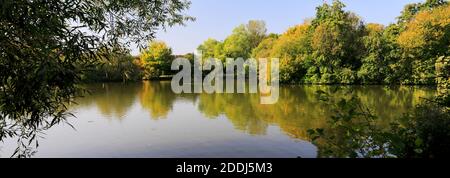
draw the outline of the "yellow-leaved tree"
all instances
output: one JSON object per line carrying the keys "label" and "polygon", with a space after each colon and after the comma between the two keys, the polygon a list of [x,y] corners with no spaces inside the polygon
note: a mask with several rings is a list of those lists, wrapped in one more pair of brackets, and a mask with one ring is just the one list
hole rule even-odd
{"label": "yellow-leaved tree", "polygon": [[435,75],[435,70],[434,65],[438,57],[448,56],[449,52],[450,36],[450,5],[446,5],[436,8],[422,11],[415,16],[412,20],[407,23],[406,30],[401,33],[398,38],[398,43],[404,50],[404,56],[410,59],[413,66],[413,78],[416,83],[434,83]]}
{"label": "yellow-leaved tree", "polygon": [[150,46],[142,51],[140,56],[141,64],[144,69],[144,79],[152,79],[160,77],[161,75],[165,75],[169,73],[170,73],[170,69],[171,61],[173,60],[172,49],[165,43],[161,41],[153,41],[147,46]]}

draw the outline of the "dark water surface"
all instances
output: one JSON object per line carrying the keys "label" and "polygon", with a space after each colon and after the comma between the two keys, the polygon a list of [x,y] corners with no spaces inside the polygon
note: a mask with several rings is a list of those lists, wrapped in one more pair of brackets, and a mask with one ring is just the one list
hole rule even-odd
{"label": "dark water surface", "polygon": [[[86,87],[91,90],[93,94],[77,100],[79,104],[70,108],[77,117],[69,120],[77,130],[65,125],[59,125],[49,129],[43,139],[38,140],[40,145],[34,157],[298,157],[316,157],[317,153],[316,147],[308,142],[306,130],[310,128],[321,128],[327,124],[327,118],[332,114],[328,106],[317,100],[316,90],[332,91],[336,87],[330,86],[281,86],[278,103],[273,105],[260,105],[258,94],[186,94],[178,95],[173,93],[169,82],[123,83],[90,84]],[[435,90],[421,87],[399,86],[395,87],[377,86],[349,86],[339,90],[338,95],[345,95],[345,90],[354,90],[364,104],[371,108],[380,118],[379,124],[387,124],[412,108],[416,104],[420,102],[420,98],[432,96]],[[5,157],[10,156],[16,146],[15,140],[7,140],[0,144],[0,156]]]}

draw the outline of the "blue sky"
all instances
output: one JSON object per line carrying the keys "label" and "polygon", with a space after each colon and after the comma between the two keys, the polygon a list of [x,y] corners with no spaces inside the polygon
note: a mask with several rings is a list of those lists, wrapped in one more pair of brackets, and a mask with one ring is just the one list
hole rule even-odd
{"label": "blue sky", "polygon": [[[282,33],[288,28],[301,23],[306,19],[314,16],[316,7],[322,4],[323,0],[191,0],[192,4],[190,8],[186,13],[191,16],[195,17],[196,21],[187,23],[187,26],[176,26],[169,29],[166,32],[162,31],[157,33],[157,40],[165,41],[168,45],[172,47],[174,54],[183,54],[194,51],[203,41],[211,37],[222,41],[226,36],[230,34],[233,28],[248,21],[253,19],[266,21],[268,32],[278,33]],[[422,2],[425,0],[341,0],[347,5],[346,9],[354,12],[360,16],[366,22],[374,22],[387,25],[387,24],[395,22],[395,18],[399,15],[404,6],[409,3]],[[133,48],[133,54],[137,54],[138,50]],[[330,3],[333,0],[326,0]]]}

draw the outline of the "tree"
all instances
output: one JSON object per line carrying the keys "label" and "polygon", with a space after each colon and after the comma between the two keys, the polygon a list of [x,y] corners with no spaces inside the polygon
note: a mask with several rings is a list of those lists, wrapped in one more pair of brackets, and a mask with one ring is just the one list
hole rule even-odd
{"label": "tree", "polygon": [[412,76],[414,83],[421,84],[431,84],[435,83],[435,70],[434,65],[436,61],[437,57],[450,55],[450,51],[448,50],[450,42],[450,13],[449,15],[450,8],[449,4],[444,6],[438,7],[429,10],[425,10],[418,13],[410,22],[406,23],[404,31],[398,36],[398,43],[403,50],[405,58],[412,64]]}
{"label": "tree", "polygon": [[157,78],[171,71],[170,69],[171,61],[173,60],[172,49],[167,46],[166,43],[158,41],[154,41],[149,44],[149,45],[148,49],[143,50],[140,57],[141,61],[142,66],[143,64],[144,70],[144,78],[149,79]]}
{"label": "tree", "polygon": [[253,49],[257,47],[260,42],[264,39],[266,35],[266,31],[265,22],[261,21],[257,21],[251,20],[247,24],[243,24],[239,26],[234,29],[232,34],[225,39],[223,43],[223,49],[222,47],[223,56],[227,58],[236,58],[241,57],[245,59],[249,58]]}
{"label": "tree", "polygon": [[274,44],[271,53],[271,57],[280,59],[280,78],[281,82],[286,83],[290,83],[301,82],[306,72],[305,65],[304,67],[303,63],[310,53],[311,50],[310,45],[310,39],[309,32],[310,24],[302,24],[296,26],[289,29],[282,35],[278,39]]}
{"label": "tree", "polygon": [[382,33],[383,48],[384,48],[383,56],[385,63],[386,74],[384,77],[383,82],[387,84],[400,84],[404,81],[409,80],[410,75],[407,74],[410,68],[408,63],[405,63],[401,56],[402,51],[400,47],[397,42],[398,36],[401,30],[400,26],[397,24],[391,24],[386,27]]}
{"label": "tree", "polygon": [[266,31],[267,33],[266,25],[264,21],[252,20],[250,20],[246,26],[248,33],[250,44],[249,44],[252,49],[258,46],[261,41],[266,37]]}
{"label": "tree", "polygon": [[[311,43],[313,50],[316,65],[319,66],[320,83],[354,83],[354,80],[347,81],[342,79],[356,79],[354,71],[351,73],[347,72],[341,73],[341,70],[346,68],[353,71],[360,66],[360,56],[362,53],[361,48],[361,38],[363,30],[363,23],[354,13],[343,11],[345,6],[342,2],[335,0],[331,5],[325,4],[317,8],[316,17],[312,21],[312,38]],[[343,76],[348,74],[353,76]]]}
{"label": "tree", "polygon": [[274,45],[279,37],[279,35],[271,33],[272,34],[270,34],[260,42],[258,46],[252,50],[252,54],[251,57],[256,59],[263,58],[267,58],[271,57],[271,55],[272,49]]}
{"label": "tree", "polygon": [[362,59],[362,65],[358,72],[358,77],[362,83],[369,84],[379,84],[384,82],[385,77],[387,73],[387,64],[384,57],[385,53],[385,46],[386,42],[383,38],[384,26],[380,24],[367,24],[366,27],[367,34],[363,38],[364,47],[366,51],[366,53]]}
{"label": "tree", "polygon": [[438,7],[445,5],[446,5],[449,3],[445,0],[426,0],[426,2],[424,3],[414,3],[406,5],[398,18],[398,22],[399,24],[403,24],[407,23],[417,14],[422,11],[427,10],[431,10]]}
{"label": "tree", "polygon": [[[124,47],[128,44],[134,42],[140,46],[153,37],[157,29],[164,28],[177,24],[182,24],[187,20],[192,20],[194,18],[184,15],[183,11],[187,9],[190,3],[183,0],[161,1],[151,0],[109,1],[85,0],[63,1],[54,0],[50,1],[7,0],[0,2],[0,127],[0,139],[10,136],[19,136],[19,142],[33,143],[36,138],[36,133],[61,122],[65,122],[67,117],[67,103],[71,103],[74,97],[80,94],[78,84],[82,75],[93,61],[98,60],[97,50],[101,48]],[[34,153],[29,149],[23,148],[24,144],[20,144],[15,155],[24,156]]]}
{"label": "tree", "polygon": [[240,25],[234,29],[232,34],[225,39],[223,45],[223,51],[224,57],[229,58],[236,58],[240,57],[244,58],[248,57],[247,55],[249,54],[251,49],[249,45],[249,39],[247,35],[246,30],[244,25]]}
{"label": "tree", "polygon": [[203,59],[216,58],[220,60],[224,60],[218,57],[220,57],[220,49],[218,48],[221,48],[221,42],[211,38],[210,38],[202,43],[197,49],[203,52],[202,57]]}

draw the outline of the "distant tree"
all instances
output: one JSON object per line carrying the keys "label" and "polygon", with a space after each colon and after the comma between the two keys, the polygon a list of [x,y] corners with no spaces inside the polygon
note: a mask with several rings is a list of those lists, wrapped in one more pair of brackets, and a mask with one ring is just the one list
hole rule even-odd
{"label": "distant tree", "polygon": [[224,40],[223,45],[222,51],[224,57],[235,58],[241,57],[245,59],[250,57],[253,49],[257,47],[260,42],[264,39],[266,35],[266,31],[265,22],[261,21],[255,21],[251,20],[247,24],[243,24],[237,27],[233,31],[233,33]]}
{"label": "distant tree", "polygon": [[248,32],[249,40],[250,44],[249,44],[252,49],[258,46],[259,44],[266,36],[267,31],[265,22],[264,21],[254,20],[250,20],[246,26],[246,28]]}
{"label": "distant tree", "polygon": [[193,64],[194,58],[194,54],[192,53],[188,53],[182,56],[182,57],[190,61],[191,63],[192,64]]}
{"label": "distant tree", "polygon": [[141,63],[144,68],[144,77],[147,79],[151,79],[160,77],[162,75],[168,74],[169,71],[170,73],[170,67],[172,59],[173,61],[172,49],[166,45],[166,43],[159,41],[152,41],[154,42],[150,42],[149,47],[141,52],[141,57],[140,55]]}
{"label": "distant tree", "polygon": [[[325,4],[317,8],[316,18],[311,21],[313,32],[311,42],[316,63],[319,67],[321,78],[319,83],[353,83],[357,81],[346,81],[341,79],[355,79],[356,74],[353,72],[340,73],[342,69],[347,68],[353,71],[360,66],[360,55],[362,54],[361,47],[362,46],[361,38],[363,30],[363,23],[354,13],[343,11],[345,6],[342,2],[335,0],[331,5]],[[343,76],[345,75],[353,75],[351,76]]]}
{"label": "distant tree", "polygon": [[282,34],[274,44],[271,53],[271,57],[278,58],[280,59],[280,78],[281,82],[285,83],[289,83],[302,82],[302,78],[305,76],[306,70],[303,64],[311,52],[309,31],[310,25],[308,24],[303,24],[295,26],[289,29],[283,34]]}
{"label": "distant tree", "polygon": [[[221,48],[221,42],[218,41],[214,39],[210,38],[202,43],[197,49],[201,51],[202,51],[202,55],[203,59],[213,58],[217,58],[220,57],[220,53],[218,48]],[[222,60],[224,59],[219,59]]]}
{"label": "distant tree", "polygon": [[223,45],[223,49],[224,57],[230,58],[234,58],[241,57],[246,58],[248,54],[249,54],[251,49],[249,45],[249,39],[247,35],[246,30],[244,25],[240,25],[234,29],[232,34],[225,39]]}
{"label": "distant tree", "polygon": [[273,34],[270,34],[260,42],[260,43],[257,47],[252,50],[252,55],[250,56],[257,59],[262,58],[267,58],[271,57],[271,55],[272,49],[279,36],[280,35],[275,34],[271,33]]}

